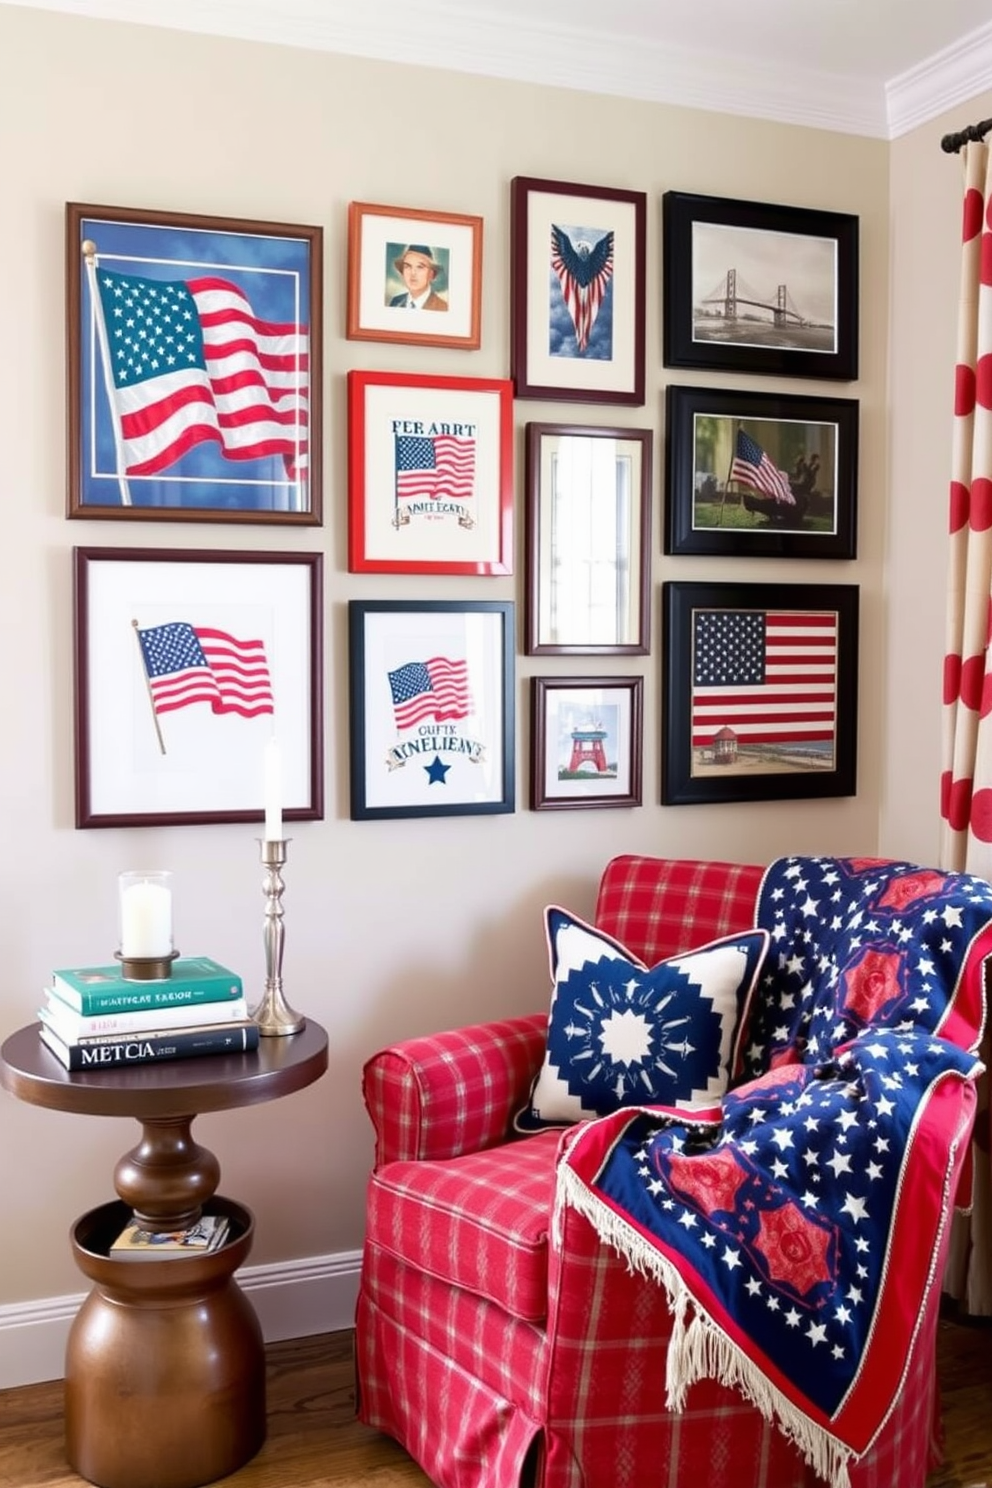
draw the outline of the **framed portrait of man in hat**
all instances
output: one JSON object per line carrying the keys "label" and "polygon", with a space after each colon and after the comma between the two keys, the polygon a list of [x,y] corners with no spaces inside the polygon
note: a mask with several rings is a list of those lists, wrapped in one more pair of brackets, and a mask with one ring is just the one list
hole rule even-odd
{"label": "framed portrait of man in hat", "polygon": [[482,218],[449,213],[431,213],[353,202],[349,209],[348,338],[478,349],[481,342],[481,286]]}

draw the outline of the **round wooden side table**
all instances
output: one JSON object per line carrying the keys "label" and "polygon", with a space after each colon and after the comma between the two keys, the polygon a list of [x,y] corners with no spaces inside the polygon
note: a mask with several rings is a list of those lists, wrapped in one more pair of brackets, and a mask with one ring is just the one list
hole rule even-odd
{"label": "round wooden side table", "polygon": [[[197,1115],[281,1098],[318,1080],[328,1065],[327,1034],[310,1018],[298,1035],[261,1038],[258,1052],[193,1058],[69,1073],[41,1042],[36,1024],[18,1030],[0,1046],[0,1085],[25,1102],[79,1115],[125,1116],[141,1122],[141,1140],[116,1163],[113,1181],[120,1200],[93,1209],[76,1220],[70,1235],[75,1261],[93,1285],[71,1326],[66,1352],[65,1419],[67,1457],[76,1472],[101,1488],[195,1488],[233,1473],[258,1451],[266,1435],[264,1344],[255,1311],[233,1278],[250,1251],[255,1223],[250,1210],[216,1193],[221,1170],[214,1154],[194,1141],[190,1130]],[[110,1258],[109,1245],[133,1213],[151,1230],[178,1229],[195,1222],[203,1209],[229,1217],[228,1239],[216,1252],[156,1260]]]}

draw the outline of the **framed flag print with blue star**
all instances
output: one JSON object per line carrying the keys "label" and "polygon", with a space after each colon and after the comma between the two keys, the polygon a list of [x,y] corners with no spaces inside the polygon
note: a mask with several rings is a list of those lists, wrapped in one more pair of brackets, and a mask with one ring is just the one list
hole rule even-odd
{"label": "framed flag print with blue star", "polygon": [[514,605],[508,601],[350,601],[349,605],[351,819],[506,813],[514,811]]}

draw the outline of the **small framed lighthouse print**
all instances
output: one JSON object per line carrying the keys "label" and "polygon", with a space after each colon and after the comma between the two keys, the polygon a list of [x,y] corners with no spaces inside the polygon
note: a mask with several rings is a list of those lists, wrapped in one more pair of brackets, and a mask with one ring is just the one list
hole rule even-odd
{"label": "small framed lighthouse print", "polygon": [[636,806],[641,804],[642,772],[642,676],[606,676],[602,677],[532,677],[532,748],[531,805],[533,810]]}

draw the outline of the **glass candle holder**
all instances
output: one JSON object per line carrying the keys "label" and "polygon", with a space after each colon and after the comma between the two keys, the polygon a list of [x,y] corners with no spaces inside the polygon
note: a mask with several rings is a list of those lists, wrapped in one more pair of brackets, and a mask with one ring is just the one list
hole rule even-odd
{"label": "glass candle holder", "polygon": [[130,870],[119,874],[119,955],[126,968],[129,962],[163,962],[167,969],[158,975],[168,975],[168,965],[173,955],[172,898],[172,874],[167,871]]}

